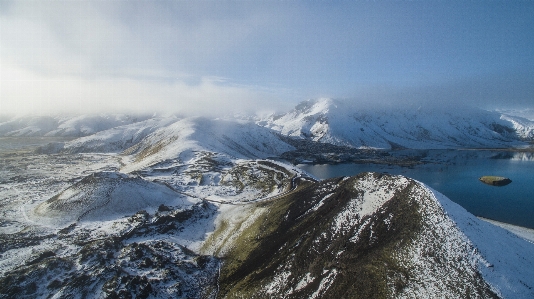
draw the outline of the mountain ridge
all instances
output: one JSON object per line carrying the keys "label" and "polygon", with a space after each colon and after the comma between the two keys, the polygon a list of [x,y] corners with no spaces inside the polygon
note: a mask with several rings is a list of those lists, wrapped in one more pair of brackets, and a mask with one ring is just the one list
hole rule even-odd
{"label": "mountain ridge", "polygon": [[[500,113],[465,107],[458,107],[454,110],[444,110],[438,107],[407,107],[403,108],[371,107],[360,108],[356,105],[347,101],[328,99],[319,99],[306,101],[299,104],[291,111],[281,115],[272,116],[266,119],[257,121],[258,124],[272,129],[284,135],[338,145],[360,148],[371,148],[392,149],[399,148],[422,149],[440,149],[474,147],[486,148],[491,147],[509,147],[521,145],[520,137],[528,139],[530,135],[525,135],[519,126],[514,127],[509,118],[502,117]],[[527,127],[533,123],[528,123],[523,127]]]}
{"label": "mountain ridge", "polygon": [[[235,231],[240,235],[228,244],[221,245],[231,249],[225,253],[221,281],[221,298],[280,298],[396,298],[431,297],[441,293],[456,298],[471,296],[482,298],[530,298],[533,294],[533,261],[526,258],[534,249],[534,245],[503,230],[483,223],[449,200],[420,183],[406,178],[375,173],[364,173],[354,177],[337,178],[325,181],[304,188],[287,198],[257,205],[264,213],[253,217],[254,221],[245,228]],[[474,231],[480,236],[471,242]]]}
{"label": "mountain ridge", "polygon": [[143,115],[136,115],[104,113],[100,114],[82,114],[70,116],[51,116],[41,115],[33,116],[29,115],[25,116],[6,117],[0,124],[0,136],[21,137],[79,137],[91,135],[96,133],[102,131],[119,126],[134,123],[148,119],[151,116]]}

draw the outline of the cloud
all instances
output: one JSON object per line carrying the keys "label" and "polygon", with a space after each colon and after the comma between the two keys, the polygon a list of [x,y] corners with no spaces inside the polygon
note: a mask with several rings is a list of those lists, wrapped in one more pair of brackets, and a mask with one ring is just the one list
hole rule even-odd
{"label": "cloud", "polygon": [[516,4],[503,9],[502,5],[431,3],[409,3],[343,2],[332,4],[303,1],[262,2],[242,1],[6,1],[0,0],[0,40],[1,48],[0,109],[7,110],[49,111],[55,109],[77,111],[142,109],[204,111],[258,108],[286,107],[304,99],[325,96],[340,98],[353,97],[361,101],[390,103],[426,101],[458,101],[489,106],[501,102],[508,95],[508,103],[525,104],[532,98],[533,36],[531,17],[534,5]]}
{"label": "cloud", "polygon": [[[158,1],[154,2],[134,1],[126,4],[122,1],[30,1],[14,3],[12,9],[2,17],[2,44],[7,45],[1,55],[12,58],[17,65],[46,72],[95,76],[115,74],[126,75],[131,69],[165,72],[185,73],[196,76],[220,76],[229,69],[246,67],[242,59],[248,60],[268,31],[277,31],[271,18],[274,10],[265,5],[238,5],[227,2],[220,4],[212,2]],[[277,22],[282,23],[284,14],[279,14]]]}
{"label": "cloud", "polygon": [[146,112],[157,111],[187,113],[229,113],[236,110],[272,109],[274,103],[279,106],[283,90],[219,78],[217,68],[232,69],[230,65],[242,57],[234,51],[257,31],[266,26],[267,16],[258,9],[250,10],[246,6],[224,5],[209,3],[192,5],[188,2],[155,2],[150,5],[144,1],[133,2],[127,6],[121,2],[83,1],[54,1],[44,2],[32,1],[28,2],[12,2],[3,13],[0,29],[2,48],[0,59],[2,63],[0,82],[0,111],[16,113],[30,112],[34,113],[126,111]]}
{"label": "cloud", "polygon": [[180,80],[167,81],[111,77],[111,78],[88,79],[65,75],[51,77],[21,69],[2,68],[1,75],[3,79],[0,91],[0,112],[22,114],[26,113],[41,114],[117,112],[148,113],[152,112],[213,115],[218,115],[239,112],[249,112],[261,109],[272,109],[272,104],[281,105],[277,101],[277,97],[267,90],[256,89],[249,87],[231,85],[219,78],[201,78],[199,82],[188,84]]}

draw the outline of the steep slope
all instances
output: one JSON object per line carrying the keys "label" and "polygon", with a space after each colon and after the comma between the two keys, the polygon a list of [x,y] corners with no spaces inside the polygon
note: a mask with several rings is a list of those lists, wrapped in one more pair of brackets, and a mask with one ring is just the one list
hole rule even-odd
{"label": "steep slope", "polygon": [[[230,219],[224,220],[205,246],[207,252],[222,254],[225,261],[221,270],[220,297],[229,298],[425,298],[445,296],[452,298],[532,298],[534,294],[534,245],[502,229],[480,221],[446,198],[415,181],[403,177],[366,173],[356,177],[334,179],[313,184],[309,183],[298,191],[282,199],[258,204],[251,215],[237,225],[230,225]],[[223,236],[233,236],[225,242],[216,242]]]}
{"label": "steep slope", "polygon": [[520,138],[527,141],[531,141],[534,140],[534,122],[533,120],[522,117],[509,114],[502,114],[501,119],[510,122]]}
{"label": "steep slope", "polygon": [[178,158],[183,161],[187,161],[193,158],[195,152],[213,152],[222,154],[228,157],[250,159],[272,157],[294,148],[281,140],[275,133],[268,129],[260,127],[253,123],[242,123],[237,121],[217,119],[213,120],[200,117],[193,117],[180,120],[149,135],[136,145],[124,151],[124,155],[131,155],[131,159],[125,162],[124,172],[129,172],[141,169],[169,159],[174,159]]}
{"label": "steep slope", "polygon": [[518,144],[518,136],[512,124],[496,113],[464,107],[448,111],[442,109],[427,107],[383,108],[367,108],[363,109],[346,101],[327,99],[305,101],[296,106],[294,110],[280,116],[274,116],[269,119],[258,123],[286,135],[309,139],[320,142],[364,148],[368,147],[389,149],[398,147],[422,149],[430,149],[472,147],[506,147]]}
{"label": "steep slope", "polygon": [[88,176],[38,206],[34,212],[34,218],[40,222],[61,225],[82,220],[86,221],[97,220],[102,221],[116,219],[133,214],[140,210],[148,209],[153,210],[162,204],[173,206],[188,206],[194,204],[189,199],[166,186],[144,180],[140,178],[113,172],[100,172]]}
{"label": "steep slope", "polygon": [[148,119],[148,116],[134,116],[122,114],[101,114],[97,115],[59,116],[22,116],[10,118],[0,123],[0,136],[35,136],[58,137],[75,137],[86,136],[118,126],[129,124]]}
{"label": "steep slope", "polygon": [[509,116],[519,117],[522,118],[532,121],[534,121],[534,108],[526,108],[522,109],[497,109],[496,111],[502,114]]}

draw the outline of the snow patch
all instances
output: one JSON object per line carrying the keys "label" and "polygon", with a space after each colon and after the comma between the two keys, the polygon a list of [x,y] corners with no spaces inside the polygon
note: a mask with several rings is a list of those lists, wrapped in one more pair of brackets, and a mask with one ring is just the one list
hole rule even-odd
{"label": "snow patch", "polygon": [[318,288],[315,292],[311,294],[310,298],[319,298],[326,291],[327,291],[334,282],[336,277],[338,273],[337,269],[333,269],[331,270],[327,270],[323,271],[323,274],[328,273],[328,275],[322,279]]}

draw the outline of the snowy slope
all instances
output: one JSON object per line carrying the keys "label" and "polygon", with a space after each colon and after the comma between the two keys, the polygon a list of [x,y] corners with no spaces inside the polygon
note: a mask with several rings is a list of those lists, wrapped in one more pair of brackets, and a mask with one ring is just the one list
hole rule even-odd
{"label": "snowy slope", "polygon": [[149,135],[136,145],[126,150],[124,154],[131,155],[131,159],[126,164],[122,171],[129,172],[141,169],[169,159],[174,159],[178,158],[184,161],[188,161],[194,157],[194,152],[206,151],[219,153],[232,158],[244,158],[248,159],[263,158],[275,156],[294,148],[279,139],[275,133],[268,129],[258,126],[253,123],[245,123],[229,120],[213,120],[201,117],[194,117],[180,120]]}
{"label": "snowy slope", "polygon": [[425,149],[476,147],[506,147],[519,144],[517,135],[511,122],[506,119],[500,119],[499,113],[467,108],[457,109],[453,111],[445,111],[441,109],[426,107],[386,108],[368,108],[362,109],[345,101],[328,99],[320,99],[303,102],[295,107],[292,111],[280,116],[274,116],[258,123],[285,135],[309,139],[320,142],[366,148],[367,147],[388,149],[398,147]]}
{"label": "snowy slope", "polygon": [[43,136],[47,133],[58,128],[59,122],[56,118],[48,116],[35,117],[27,116],[22,117],[18,117],[7,119],[0,123],[0,136]]}
{"label": "snowy slope", "polygon": [[476,256],[477,266],[483,277],[494,289],[496,293],[504,298],[534,298],[534,243],[525,240],[500,227],[479,219],[443,195],[425,186],[427,193],[431,194],[431,197],[439,203],[448,219],[461,234],[460,236],[472,247]]}
{"label": "snowy slope", "polygon": [[534,120],[518,116],[515,116],[511,114],[502,114],[501,119],[510,122],[520,138],[526,140],[534,140]]}
{"label": "snowy slope", "polygon": [[35,208],[33,215],[37,222],[47,223],[59,226],[78,221],[101,221],[117,219],[146,209],[153,210],[161,204],[175,206],[189,206],[193,204],[189,199],[166,186],[123,174],[112,172],[99,172],[86,177]]}
{"label": "snowy slope", "polygon": [[134,116],[122,114],[101,114],[97,115],[59,116],[20,116],[7,119],[0,123],[0,136],[35,136],[58,137],[77,137],[90,135],[100,131],[106,130],[115,127],[133,123],[147,119],[149,116]]}
{"label": "snowy slope", "polygon": [[497,109],[496,111],[502,114],[509,116],[519,117],[522,118],[532,121],[534,121],[534,108],[526,108],[522,109]]}
{"label": "snowy slope", "polygon": [[[222,252],[226,262],[221,272],[221,297],[300,298],[475,298],[532,298],[534,294],[534,244],[491,224],[481,221],[447,198],[416,181],[400,176],[392,176],[375,173],[364,173],[354,177],[338,178],[319,182],[288,197],[258,208],[259,215],[255,213],[247,217],[250,223],[231,226],[235,231],[233,235],[223,231],[215,231],[214,236],[232,235],[228,244],[219,243],[219,250],[206,246],[215,252]],[[232,218],[221,222],[230,225]]]}

